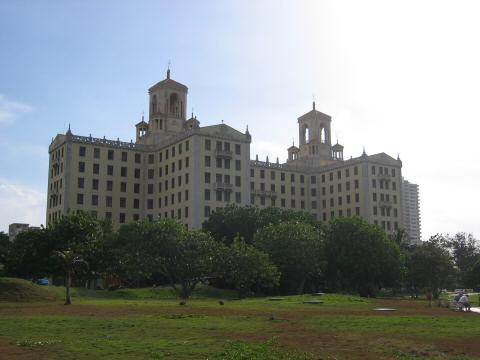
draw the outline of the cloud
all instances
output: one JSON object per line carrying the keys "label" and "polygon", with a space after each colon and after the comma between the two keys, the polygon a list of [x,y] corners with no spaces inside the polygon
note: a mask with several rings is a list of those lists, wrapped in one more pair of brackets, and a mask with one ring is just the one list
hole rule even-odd
{"label": "cloud", "polygon": [[6,179],[0,178],[0,231],[8,232],[8,225],[15,222],[20,223],[28,223],[34,226],[38,226],[45,223],[46,205],[46,193],[29,186],[12,182]]}
{"label": "cloud", "polygon": [[5,95],[0,94],[0,124],[8,124],[13,122],[16,118],[22,114],[27,113],[34,109],[29,105],[18,102],[11,100],[4,96]]}

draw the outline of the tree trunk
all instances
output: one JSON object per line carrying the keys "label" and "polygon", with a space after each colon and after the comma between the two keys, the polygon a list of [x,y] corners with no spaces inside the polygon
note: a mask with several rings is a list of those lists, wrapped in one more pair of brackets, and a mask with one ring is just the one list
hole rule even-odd
{"label": "tree trunk", "polygon": [[72,304],[71,299],[70,286],[71,288],[71,272],[69,271],[67,271],[66,276],[66,296],[65,305],[70,305]]}

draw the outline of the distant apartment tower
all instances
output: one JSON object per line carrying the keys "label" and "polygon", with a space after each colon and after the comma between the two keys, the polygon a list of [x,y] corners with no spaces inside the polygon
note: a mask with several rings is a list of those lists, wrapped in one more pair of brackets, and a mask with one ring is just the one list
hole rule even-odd
{"label": "distant apartment tower", "polygon": [[39,229],[39,227],[34,227],[24,223],[13,223],[9,225],[9,239],[10,241],[14,241],[17,235],[26,230],[33,229]]}
{"label": "distant apartment tower", "polygon": [[421,222],[419,200],[419,186],[408,181],[402,178],[402,201],[404,228],[408,235],[409,241],[412,245],[421,242]]}

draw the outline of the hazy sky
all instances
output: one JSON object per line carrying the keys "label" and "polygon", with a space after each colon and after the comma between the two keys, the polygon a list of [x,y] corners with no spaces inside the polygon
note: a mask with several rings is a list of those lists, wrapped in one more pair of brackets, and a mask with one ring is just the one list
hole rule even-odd
{"label": "hazy sky", "polygon": [[360,155],[364,145],[368,154],[385,152],[395,157],[400,153],[405,178],[420,185],[423,239],[437,233],[464,231],[480,236],[480,149],[479,145],[480,99],[480,3],[476,1],[407,0],[255,1],[68,1],[2,0],[0,4],[0,230],[6,231],[10,222],[26,222],[37,225],[45,222],[48,157],[48,146],[53,136],[66,130],[69,122],[75,134],[130,140],[135,136],[134,125],[148,107],[147,88],[164,78],[168,60],[172,62],[172,77],[189,87],[188,108],[193,108],[203,126],[222,121],[243,131],[248,123],[253,139],[251,154],[284,161],[293,137],[298,141],[297,117],[310,110],[313,94],[319,110],[332,116],[332,135],[344,145],[346,157]]}

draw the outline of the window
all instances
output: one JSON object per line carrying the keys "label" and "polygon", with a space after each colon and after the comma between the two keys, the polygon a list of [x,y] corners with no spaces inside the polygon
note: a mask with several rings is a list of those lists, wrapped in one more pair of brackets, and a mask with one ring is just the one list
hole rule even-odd
{"label": "window", "polygon": [[178,146],[178,153],[181,154],[182,154],[182,144],[181,142]]}
{"label": "window", "polygon": [[119,222],[121,223],[125,223],[125,213],[120,213],[119,216]]}
{"label": "window", "polygon": [[84,195],[82,194],[77,194],[77,204],[79,205],[83,205],[84,201]]}
{"label": "window", "polygon": [[377,200],[377,193],[374,192],[373,195],[373,201],[376,202]]}
{"label": "window", "polygon": [[275,180],[275,174],[277,174],[273,171],[272,170],[270,174],[271,180]]}
{"label": "window", "polygon": [[112,207],[112,198],[111,196],[107,196],[106,199],[106,207]]}
{"label": "window", "polygon": [[235,170],[240,171],[241,169],[241,161],[239,160],[235,160]]}
{"label": "window", "polygon": [[392,182],[392,190],[396,190],[396,182]]}
{"label": "window", "polygon": [[153,179],[154,177],[154,169],[148,169],[148,179]]}
{"label": "window", "polygon": [[337,172],[337,179],[341,179],[341,172],[339,169]]}
{"label": "window", "polygon": [[295,208],[295,200],[291,200],[291,208]]}
{"label": "window", "polygon": [[263,179],[265,178],[265,172],[262,168],[260,171],[260,178]]}
{"label": "window", "polygon": [[355,189],[358,189],[359,187],[359,181],[357,180],[356,179],[354,183],[355,185]]}
{"label": "window", "polygon": [[122,197],[120,198],[120,202],[119,204],[120,208],[126,208],[126,198]]}
{"label": "window", "polygon": [[372,179],[372,188],[376,188],[376,179]]}
{"label": "window", "polygon": [[128,156],[127,152],[122,152],[121,155],[121,159],[124,163],[125,162],[128,160]]}
{"label": "window", "polygon": [[240,192],[236,192],[235,195],[235,199],[236,203],[241,203],[241,194]]}
{"label": "window", "polygon": [[329,191],[330,189],[330,194],[333,194],[334,192],[334,186],[332,185],[330,185]]}
{"label": "window", "polygon": [[110,212],[106,212],[105,215],[105,219],[107,220],[111,220],[112,218],[112,213]]}
{"label": "window", "polygon": [[337,186],[337,188],[338,192],[342,192],[342,185],[340,182]]}
{"label": "window", "polygon": [[346,197],[347,204],[350,204],[351,202],[351,197],[352,196],[348,195]]}
{"label": "window", "polygon": [[140,178],[140,170],[139,168],[135,168],[134,171],[134,177],[136,178]]}
{"label": "window", "polygon": [[311,184],[316,184],[316,176],[311,176],[310,181]]}
{"label": "window", "polygon": [[356,216],[360,216],[360,209],[361,208],[357,207],[356,206],[355,211]]}
{"label": "window", "polygon": [[188,139],[185,143],[185,147],[187,152],[189,151],[189,143]]}
{"label": "window", "polygon": [[95,164],[97,163],[93,164],[93,174],[99,174],[99,164]]}
{"label": "window", "polygon": [[140,200],[137,198],[135,198],[133,202],[133,205],[134,209],[139,209],[140,205]]}
{"label": "window", "polygon": [[79,155],[80,157],[84,157],[86,154],[86,148],[84,146],[80,146],[79,149]]}
{"label": "window", "polygon": [[121,176],[123,177],[127,177],[127,167],[121,167]]}
{"label": "window", "polygon": [[358,168],[356,165],[354,168],[354,174],[355,176],[358,175]]}
{"label": "window", "polygon": [[317,189],[315,188],[311,188],[311,196],[314,197],[317,195]]}
{"label": "window", "polygon": [[222,192],[220,191],[216,191],[216,201],[222,201]]}
{"label": "window", "polygon": [[185,167],[188,168],[189,166],[189,157],[186,157],[185,160]]}
{"label": "window", "polygon": [[147,187],[147,193],[149,194],[153,194],[154,186],[153,184],[148,184]]}
{"label": "window", "polygon": [[153,199],[148,199],[147,202],[147,209],[149,209],[149,210],[153,209]]}
{"label": "window", "polygon": [[293,185],[291,188],[291,195],[295,195],[295,188]]}
{"label": "window", "polygon": [[317,209],[317,202],[316,201],[312,201],[311,204],[311,208],[313,209]]}
{"label": "window", "polygon": [[332,198],[330,198],[330,207],[333,207],[334,205],[334,199]]}
{"label": "window", "polygon": [[281,194],[285,194],[285,185],[281,185]]}
{"label": "window", "polygon": [[204,192],[204,200],[206,200],[206,201],[210,200],[210,191],[209,189],[205,189]]}
{"label": "window", "polygon": [[91,200],[92,207],[93,206],[97,206],[98,204],[98,195],[94,194],[93,193]]}
{"label": "window", "polygon": [[78,165],[78,171],[82,173],[85,172],[85,163],[83,162],[79,162]]}
{"label": "window", "polygon": [[355,202],[357,202],[357,204],[360,200],[359,195],[357,192],[355,195]]}
{"label": "window", "polygon": [[112,191],[113,189],[113,181],[109,180],[107,180],[106,185],[106,190],[108,191]]}
{"label": "window", "polygon": [[376,175],[376,170],[375,166],[372,166],[371,169],[371,173],[372,175]]}
{"label": "window", "polygon": [[206,139],[205,142],[205,150],[211,150],[211,141],[208,139]]}
{"label": "window", "polygon": [[325,181],[325,174],[322,174],[321,177],[321,182],[324,183]]}
{"label": "window", "polygon": [[291,177],[290,181],[291,179],[291,182],[295,182],[295,174],[291,174],[290,179]]}
{"label": "window", "polygon": [[113,172],[114,170],[113,165],[107,165],[107,175],[112,176],[113,176]]}
{"label": "window", "polygon": [[222,160],[221,158],[217,158],[216,161],[216,167],[218,168],[222,168]]}
{"label": "window", "polygon": [[99,184],[99,180],[97,179],[93,179],[92,182],[92,189],[94,190],[98,190]]}
{"label": "window", "polygon": [[141,163],[141,154],[137,153],[135,153],[135,163]]}
{"label": "window", "polygon": [[185,201],[187,201],[189,200],[189,190],[185,190],[185,197],[184,195]]}
{"label": "window", "polygon": [[139,183],[135,183],[134,186],[134,193],[140,193],[140,185]]}
{"label": "window", "polygon": [[125,182],[121,182],[120,185],[120,191],[122,192],[126,192],[127,190],[127,183]]}
{"label": "window", "polygon": [[241,177],[239,176],[235,176],[235,186],[236,186],[240,187],[241,185]]}
{"label": "window", "polygon": [[84,178],[78,178],[77,181],[78,188],[84,188]]}
{"label": "window", "polygon": [[254,169],[252,169],[254,168],[250,169],[250,177],[254,177]]}
{"label": "window", "polygon": [[329,180],[332,181],[333,181],[333,172],[330,172],[329,175]]}
{"label": "window", "polygon": [[100,159],[100,149],[98,148],[94,148],[94,158],[98,159],[99,157]]}
{"label": "window", "polygon": [[176,156],[175,155],[175,146],[173,146],[171,150],[172,157]]}
{"label": "window", "polygon": [[205,174],[205,183],[208,184],[211,182],[211,174],[207,172]]}
{"label": "window", "polygon": [[305,190],[302,186],[301,191],[301,196],[305,196]]}
{"label": "window", "polygon": [[342,204],[342,198],[340,195],[338,198],[338,205],[341,206]]}
{"label": "window", "polygon": [[108,160],[114,160],[114,150],[108,150],[108,157],[107,155]]}
{"label": "window", "polygon": [[281,181],[285,181],[285,173],[283,172],[281,172]]}
{"label": "window", "polygon": [[225,159],[224,162],[224,168],[226,169],[230,169],[230,159]]}
{"label": "window", "polygon": [[204,216],[206,217],[210,216],[211,211],[210,206],[205,206],[204,209]]}
{"label": "window", "polygon": [[187,172],[185,175],[185,184],[188,184],[189,182],[189,175]]}
{"label": "window", "polygon": [[392,177],[395,177],[396,173],[395,174],[395,169],[392,169]]}
{"label": "window", "polygon": [[150,164],[154,164],[154,154],[149,154],[148,157],[148,163]]}

